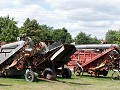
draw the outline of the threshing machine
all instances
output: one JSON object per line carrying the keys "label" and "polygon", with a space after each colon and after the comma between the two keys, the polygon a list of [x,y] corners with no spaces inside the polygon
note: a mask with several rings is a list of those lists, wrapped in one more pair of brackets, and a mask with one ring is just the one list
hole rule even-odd
{"label": "threshing machine", "polygon": [[71,61],[68,64],[68,66],[73,68],[75,74],[79,75],[83,73],[84,72],[86,72],[92,75],[93,76],[97,76],[102,75],[106,76],[108,74],[108,70],[113,70],[113,68],[115,68],[119,67],[117,64],[117,66],[113,64],[116,63],[118,61],[119,61],[120,54],[119,47],[117,44],[90,44],[88,45],[77,45],[75,46],[77,50],[71,57]]}
{"label": "threshing machine", "polygon": [[38,74],[39,78],[55,79],[58,74],[61,75],[63,76],[61,77],[70,78],[71,76],[71,72],[69,68],[64,68],[64,65],[68,63],[70,61],[70,57],[76,50],[75,46],[74,45],[64,44],[60,43],[62,42],[47,42],[49,41],[43,42],[39,42],[34,44],[30,38],[28,42],[24,41],[19,41],[7,44],[0,46],[0,76],[21,76],[25,75],[25,78],[26,80],[31,82],[35,80],[35,75],[34,73]]}

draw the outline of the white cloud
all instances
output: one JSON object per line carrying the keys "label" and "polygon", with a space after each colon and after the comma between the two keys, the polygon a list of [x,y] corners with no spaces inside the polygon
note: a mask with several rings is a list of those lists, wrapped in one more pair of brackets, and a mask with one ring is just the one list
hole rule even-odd
{"label": "white cloud", "polygon": [[111,24],[112,29],[119,29],[120,31],[120,21],[116,21],[114,22],[113,22],[112,26]]}
{"label": "white cloud", "polygon": [[68,30],[74,38],[80,31],[86,32],[87,34],[91,34],[92,36],[96,36],[101,39],[102,38],[104,38],[105,34],[108,29],[119,29],[120,27],[120,16],[119,18],[120,12],[120,0],[78,0],[0,0],[0,15],[3,16],[10,15],[10,17],[14,17],[18,22],[19,27],[21,25],[22,25],[26,18],[37,19],[37,21],[41,24],[46,24],[50,26],[52,26],[56,28],[60,28],[64,27],[68,29]]}

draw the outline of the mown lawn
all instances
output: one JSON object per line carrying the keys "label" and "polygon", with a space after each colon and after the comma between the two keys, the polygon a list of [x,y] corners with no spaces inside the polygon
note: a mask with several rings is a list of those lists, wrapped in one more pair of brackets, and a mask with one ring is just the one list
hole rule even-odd
{"label": "mown lawn", "polygon": [[108,73],[110,74],[106,77],[102,77],[102,76],[98,78],[92,77],[89,75],[87,75],[87,74],[81,77],[79,76],[75,76],[73,75],[71,79],[64,79],[60,77],[57,78],[58,81],[52,82],[38,80],[38,81],[30,83],[25,81],[24,78],[14,79],[16,78],[0,78],[0,90],[120,90],[120,81],[114,81],[110,79],[110,77],[111,73]]}

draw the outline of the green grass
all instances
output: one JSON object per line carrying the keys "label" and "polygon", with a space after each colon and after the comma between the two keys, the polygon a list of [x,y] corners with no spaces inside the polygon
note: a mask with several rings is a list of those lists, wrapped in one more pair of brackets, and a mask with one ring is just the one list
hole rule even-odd
{"label": "green grass", "polygon": [[73,75],[71,79],[64,79],[60,77],[57,78],[58,81],[52,82],[37,80],[39,81],[30,83],[25,81],[24,78],[14,79],[16,78],[0,78],[0,90],[120,90],[120,81],[115,81],[111,80],[110,76],[111,74],[110,72],[109,75],[106,77],[102,77],[102,76],[98,78],[92,77],[89,75],[85,74],[85,75],[81,77],[82,76],[75,76]]}

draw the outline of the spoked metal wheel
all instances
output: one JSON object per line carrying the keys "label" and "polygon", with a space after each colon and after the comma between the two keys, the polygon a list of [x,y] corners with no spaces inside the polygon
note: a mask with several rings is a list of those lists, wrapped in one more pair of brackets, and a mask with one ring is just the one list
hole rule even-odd
{"label": "spoked metal wheel", "polygon": [[83,70],[82,66],[78,63],[76,64],[78,65],[74,67],[74,75],[78,76],[82,75],[81,76],[83,75]]}
{"label": "spoked metal wheel", "polygon": [[74,67],[74,75],[78,76],[83,75],[83,70],[79,67]]}
{"label": "spoked metal wheel", "polygon": [[120,72],[118,70],[114,70],[114,71],[111,77],[112,80],[120,80]]}
{"label": "spoked metal wheel", "polygon": [[30,69],[27,69],[25,75],[25,80],[29,82],[31,82],[35,81],[35,76],[34,72]]}

